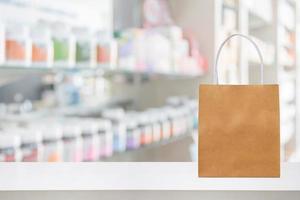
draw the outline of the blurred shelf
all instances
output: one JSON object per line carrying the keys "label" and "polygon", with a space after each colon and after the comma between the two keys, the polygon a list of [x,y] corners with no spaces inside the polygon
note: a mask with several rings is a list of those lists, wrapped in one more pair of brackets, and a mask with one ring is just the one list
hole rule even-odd
{"label": "blurred shelf", "polygon": [[[144,161],[150,162],[165,161],[181,161],[179,162],[186,161],[192,161],[185,158],[179,158],[178,154],[177,153],[174,159],[173,157],[174,160],[171,159],[173,158],[166,158],[160,157],[160,155],[156,153],[160,150],[162,154],[163,153],[163,149],[172,145],[176,145],[175,149],[181,145],[180,143],[184,143],[188,146],[187,147],[181,149],[188,149],[189,145],[193,143],[192,137],[191,133],[187,133],[180,135],[176,136],[172,136],[168,139],[163,139],[163,140],[146,145],[144,145],[136,149],[128,150],[124,152],[119,152],[115,153],[110,157],[104,158],[100,160],[103,161],[109,162],[124,161],[122,162],[131,161],[137,162]],[[136,157],[138,157],[142,154],[146,153],[146,152],[155,154],[155,160],[148,159],[150,158],[145,158],[145,156],[141,156],[144,157],[141,159]],[[175,151],[174,148],[173,151]]]}
{"label": "blurred shelf", "polygon": [[[271,27],[273,22],[272,19],[272,11],[271,6],[272,8],[272,2],[270,1],[266,1],[266,0],[263,2],[257,0],[255,1],[251,1],[243,2],[247,4],[249,15],[249,29],[253,29],[268,28],[270,25]],[[260,4],[260,6],[257,5]]]}
{"label": "blurred shelf", "polygon": [[100,74],[105,76],[124,75],[130,75],[149,76],[153,77],[158,76],[158,77],[177,78],[196,78],[202,76],[202,74],[200,73],[196,73],[194,74],[190,73],[186,73],[164,72],[150,72],[136,71],[117,69],[108,69],[111,68],[107,65],[102,65],[95,67],[90,67],[78,66],[68,67],[56,66],[50,67],[39,65],[41,66],[35,65],[37,66],[29,66],[7,65],[4,65],[0,66],[0,71],[8,72],[13,73],[46,73],[71,72],[69,73],[76,72],[88,72],[92,74]]}
{"label": "blurred shelf", "polygon": [[269,20],[264,18],[264,17],[255,12],[250,11],[249,14],[249,29],[253,29],[253,30],[257,29],[261,29],[264,28],[264,29],[268,28],[272,26],[272,21]]}
{"label": "blurred shelf", "polygon": [[124,98],[112,97],[108,99],[93,105],[83,105],[64,107],[58,108],[45,111],[44,112],[61,115],[70,116],[74,116],[91,117],[99,114],[103,109],[115,106],[120,106],[125,107],[128,105],[132,104],[134,100],[131,98]]}
{"label": "blurred shelf", "polygon": [[106,65],[94,67],[75,66],[71,67],[59,66],[53,66],[37,65],[30,66],[18,65],[0,65],[0,70],[3,71],[13,72],[20,73],[28,73],[32,72],[39,73],[53,73],[65,71],[73,72],[80,71],[93,71],[101,69],[102,69],[107,66]]}
{"label": "blurred shelf", "polygon": [[148,72],[136,71],[124,70],[120,70],[116,69],[118,70],[105,70],[104,74],[109,76],[120,75],[135,75],[153,77],[159,77],[174,78],[178,79],[177,78],[181,79],[182,78],[196,78],[201,76],[203,75],[198,73],[194,74],[186,74],[167,72]]}
{"label": "blurred shelf", "polygon": [[267,29],[271,26],[273,25],[272,12],[272,1],[270,0],[266,0],[262,1],[258,0],[254,0],[250,1],[243,1],[243,3],[247,8],[248,10],[249,30],[262,29]]}
{"label": "blurred shelf", "polygon": [[112,97],[110,98],[102,101],[96,104],[92,104],[88,105],[83,104],[70,106],[61,107],[53,108],[47,108],[41,109],[37,111],[33,111],[28,113],[18,114],[7,114],[4,116],[0,116],[0,120],[5,121],[15,121],[13,122],[20,121],[27,121],[40,118],[51,117],[58,117],[67,116],[74,117],[72,116],[81,117],[99,117],[102,110],[106,108],[122,106],[120,107],[126,107],[132,105],[135,101],[131,98],[124,98]]}
{"label": "blurred shelf", "polygon": [[[259,60],[253,60],[249,59],[249,65],[252,66],[257,66],[261,64]],[[265,67],[270,67],[274,65],[274,62],[270,61],[266,61],[268,62],[264,61],[264,63],[263,63]]]}
{"label": "blurred shelf", "polygon": [[236,12],[238,12],[238,9],[236,5],[226,4],[228,3],[223,3],[223,9],[228,9],[232,10]]}
{"label": "blurred shelf", "polygon": [[281,174],[280,178],[212,178],[198,177],[198,162],[104,162],[82,163],[22,163],[1,163],[0,168],[0,191],[10,191],[21,190],[25,191],[34,190],[127,190],[184,190],[207,191],[278,191],[300,191],[300,163],[281,163]]}

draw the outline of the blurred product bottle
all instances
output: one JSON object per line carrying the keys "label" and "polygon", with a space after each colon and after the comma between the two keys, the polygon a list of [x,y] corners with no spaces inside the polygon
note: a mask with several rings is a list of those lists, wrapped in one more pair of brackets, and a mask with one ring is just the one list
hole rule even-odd
{"label": "blurred product bottle", "polygon": [[146,56],[147,56],[145,52],[145,47],[146,49],[145,43],[146,35],[144,30],[142,29],[134,29],[134,33],[133,31],[134,37],[134,52],[136,59],[135,67],[134,70],[141,72],[145,72],[146,70]]}
{"label": "blurred product bottle", "polygon": [[117,41],[113,38],[111,33],[107,31],[97,31],[95,34],[94,39],[96,52],[95,55],[96,61],[96,65],[107,67],[110,69],[115,69],[117,64],[117,48]]}
{"label": "blurred product bottle", "polygon": [[159,110],[157,109],[149,109],[147,112],[147,114],[149,118],[149,123],[151,124],[152,128],[152,140],[153,142],[157,142],[161,140],[161,130],[162,128],[160,123],[159,122],[159,116],[158,114]]}
{"label": "blurred product bottle", "polygon": [[146,45],[146,63],[147,71],[152,72],[164,73],[168,73],[172,72],[171,61],[171,50],[170,41],[164,36],[154,31],[147,31],[147,36],[145,40],[146,42],[145,47]]}
{"label": "blurred product bottle", "polygon": [[177,73],[181,74],[185,73],[183,68],[184,66],[184,60],[188,58],[189,54],[189,45],[187,40],[183,39],[183,33],[181,28],[176,26],[162,26],[164,27],[155,28],[155,30],[165,36],[170,41],[171,51],[171,57],[170,57],[172,69],[171,70],[172,73]]}
{"label": "blurred product bottle", "polygon": [[55,38],[53,39],[54,55],[54,62],[56,63],[63,62],[67,65],[66,63],[68,62],[69,54],[69,45],[67,39],[63,38]]}
{"label": "blurred product bottle", "polygon": [[126,149],[130,150],[135,149],[137,149],[140,145],[141,138],[140,140],[141,133],[141,129],[138,126],[137,114],[135,113],[127,113],[126,116],[126,126],[127,130],[126,131],[127,133]]}
{"label": "blurred product bottle", "polygon": [[100,148],[99,155],[100,153],[100,158],[112,156],[114,151],[114,130],[111,121],[106,119],[96,119],[95,121],[98,125],[98,132],[100,144],[99,146]]}
{"label": "blurred product bottle", "polygon": [[40,122],[46,125],[45,126],[35,125],[31,127],[35,129],[41,130],[43,137],[43,143],[44,147],[43,156],[43,161],[46,162],[59,162],[63,161],[63,149],[62,132],[62,128],[58,125],[51,124],[54,122],[50,122],[44,121],[46,122]]}
{"label": "blurred product bottle", "polygon": [[82,132],[82,145],[83,151],[82,155],[83,161],[96,161],[99,159],[100,143],[100,139],[98,134],[99,126],[97,122],[92,119],[77,119],[77,123],[80,125]]}
{"label": "blurred product bottle", "polygon": [[198,101],[196,100],[189,100],[187,103],[187,108],[190,114],[190,123],[191,129],[192,131],[196,131],[197,133],[198,129]]}
{"label": "blurred product bottle", "polygon": [[20,148],[21,142],[21,138],[18,136],[13,134],[9,134],[2,132],[0,134],[0,162],[12,162],[21,161],[21,158],[22,154]]}
{"label": "blurred product bottle", "polygon": [[32,41],[29,35],[30,32],[29,27],[24,26],[16,24],[11,24],[8,26],[6,26],[6,33],[5,38],[6,36],[5,45],[5,59],[7,64],[18,65],[22,65],[29,66],[31,63],[31,53]]}
{"label": "blurred product bottle", "polygon": [[174,109],[170,107],[166,106],[164,109],[164,111],[167,115],[168,121],[170,122],[171,132],[171,136],[176,136],[178,133],[177,129],[178,130],[177,126],[178,127],[176,124],[175,115]]}
{"label": "blurred product bottle", "polygon": [[52,28],[53,52],[54,65],[55,65],[63,67],[74,67],[75,63],[75,48],[76,50],[75,38],[72,32],[70,27],[64,24],[58,23],[54,24],[53,24]]}
{"label": "blurred product bottle", "polygon": [[5,130],[10,134],[13,134],[18,135],[21,139],[21,144],[20,148],[22,153],[22,156],[21,161],[26,162],[35,162],[42,161],[43,152],[42,135],[40,131],[35,129],[21,128],[22,127],[15,129],[9,129]]}
{"label": "blurred product bottle", "polygon": [[32,47],[32,51],[31,56],[32,64],[35,65],[51,67],[53,64],[53,43],[51,39],[51,33],[49,28],[44,25],[40,24],[39,24],[31,28]]}
{"label": "blurred product bottle", "polygon": [[76,54],[75,52],[76,58],[76,65],[87,67],[90,67],[96,63],[92,62],[92,55],[93,51],[92,36],[87,28],[74,28],[73,31],[74,34],[76,39],[76,49],[75,47]]}
{"label": "blurred product bottle", "polygon": [[171,123],[169,119],[168,118],[168,113],[166,113],[164,108],[159,108],[160,112],[158,113],[159,115],[159,121],[161,128],[161,138],[163,139],[167,139],[171,137],[172,132],[171,127]]}
{"label": "blurred product bottle", "polygon": [[114,34],[117,39],[118,47],[118,62],[117,64],[120,69],[128,71],[132,71],[135,69],[136,59],[134,52],[134,39],[130,30],[126,30],[126,31],[115,32]]}
{"label": "blurred product bottle", "polygon": [[192,125],[193,131],[198,131],[198,101],[196,100],[190,100],[187,105],[191,115]]}
{"label": "blurred product bottle", "polygon": [[113,144],[114,151],[118,152],[122,152],[126,150],[126,125],[124,120],[125,114],[124,110],[120,108],[116,108],[112,109],[108,109],[104,111],[103,111],[102,115],[103,117],[112,121],[113,133]]}
{"label": "blurred product bottle", "polygon": [[171,107],[169,108],[170,116],[172,118],[173,124],[172,122],[173,135],[178,135],[182,134],[187,133],[188,122],[186,121],[188,120],[186,117],[183,102],[187,99],[184,97],[171,97],[167,99],[167,105]]}
{"label": "blurred product bottle", "polygon": [[178,113],[175,108],[170,107],[166,107],[165,110],[166,114],[167,112],[168,119],[170,123],[171,127],[171,136],[176,136],[180,135],[180,122],[178,120]]}
{"label": "blurred product bottle", "polygon": [[62,136],[64,146],[63,157],[63,161],[68,162],[78,162],[82,161],[82,144],[81,131],[80,126],[76,125],[75,123],[69,122],[63,122],[62,126],[63,138]]}
{"label": "blurred product bottle", "polygon": [[197,100],[189,99],[185,97],[171,97],[167,99],[168,110],[176,123],[173,128],[176,133],[179,134],[190,133],[198,130],[198,104]]}
{"label": "blurred product bottle", "polygon": [[80,102],[80,87],[82,83],[82,78],[79,76],[69,74],[69,75],[62,76],[60,83],[57,84],[55,89],[59,106],[63,106],[78,105]]}
{"label": "blurred product bottle", "polygon": [[187,63],[189,58],[189,45],[187,40],[183,39],[180,40],[172,42],[172,50],[173,48],[172,55],[172,64],[174,73],[180,74],[184,74],[193,75],[192,72],[189,71],[189,68],[186,68]]}
{"label": "blurred product bottle", "polygon": [[144,113],[140,113],[138,117],[139,121],[139,123],[138,125],[141,131],[140,142],[141,145],[146,145],[151,143],[153,139],[153,133],[152,126],[150,122],[149,117],[146,112],[142,112]]}
{"label": "blurred product bottle", "polygon": [[188,133],[192,133],[193,129],[193,115],[190,111],[187,103],[186,102],[182,108],[183,119],[185,120],[185,132]]}
{"label": "blurred product bottle", "polygon": [[179,131],[180,129],[179,134],[186,134],[188,129],[188,125],[187,116],[183,105],[180,105],[182,106],[178,109],[177,110],[178,114],[177,118],[178,116],[179,129]]}
{"label": "blurred product bottle", "polygon": [[189,55],[187,59],[186,58],[183,64],[184,67],[183,68],[185,74],[200,75],[207,71],[208,69],[208,63],[207,59],[203,56],[199,50],[199,44],[194,33],[190,32],[185,32],[184,34],[184,38],[188,41],[189,51]]}

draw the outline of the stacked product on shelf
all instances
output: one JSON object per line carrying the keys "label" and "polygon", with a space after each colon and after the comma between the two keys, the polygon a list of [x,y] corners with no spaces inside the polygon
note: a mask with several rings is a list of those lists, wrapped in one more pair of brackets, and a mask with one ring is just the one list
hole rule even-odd
{"label": "stacked product on shelf", "polygon": [[116,45],[112,36],[108,32],[107,30],[96,30],[95,32],[91,32],[88,28],[74,27],[60,23],[39,22],[39,23],[29,26],[17,23],[12,23],[8,25],[4,24],[0,24],[0,41],[1,47],[0,54],[0,64],[4,66],[31,67],[39,66],[40,67],[63,67],[65,68],[77,66],[88,67],[92,67],[105,64],[105,65],[116,64],[112,59],[116,59]]}
{"label": "stacked product on shelf", "polygon": [[58,162],[63,161],[67,162],[96,161],[109,157],[118,152],[123,152],[136,149],[153,144],[159,145],[161,141],[166,141],[172,138],[178,138],[179,136],[193,132],[197,129],[197,101],[184,98],[176,98],[176,103],[172,100],[162,107],[149,109],[144,111],[125,111],[119,108],[114,108],[103,111],[102,118],[59,117],[53,118],[46,117],[39,119],[18,120],[13,118],[5,120],[1,123],[0,144],[0,161],[7,162],[19,161],[30,162]]}
{"label": "stacked product on shelf", "polygon": [[95,57],[92,58],[92,55],[95,55],[95,51],[96,51],[94,43],[94,41],[92,41],[92,37],[90,32],[88,30],[81,28],[74,28],[73,31],[76,38],[75,54],[75,61],[77,65],[90,66],[94,66],[96,62],[92,62],[95,60]]}
{"label": "stacked product on shelf", "polygon": [[52,32],[53,52],[53,61],[54,65],[66,67],[70,67],[74,66],[75,62],[76,42],[75,37],[72,31],[71,27],[64,24],[55,24],[50,28],[52,28]]}
{"label": "stacked product on shelf", "polygon": [[129,71],[152,72],[171,74],[191,74],[195,75],[204,73],[204,67],[199,59],[203,59],[203,57],[194,57],[191,53],[191,46],[188,40],[183,37],[182,29],[175,26],[164,27],[149,29],[129,29],[124,31],[116,32],[115,34],[118,44],[118,60],[117,64],[120,69]]}
{"label": "stacked product on shelf", "polygon": [[20,137],[16,135],[10,135],[2,133],[1,132],[0,139],[0,150],[1,154],[0,157],[0,161],[5,162],[11,162],[18,161],[22,160],[21,149],[20,150],[21,141]]}
{"label": "stacked product on shelf", "polygon": [[61,67],[65,68],[84,67],[99,67],[117,70],[135,72],[155,73],[201,75],[205,70],[204,57],[199,54],[199,56],[194,56],[194,49],[188,40],[183,37],[183,32],[181,28],[174,26],[169,26],[147,29],[140,29],[134,28],[120,31],[115,33],[115,38],[106,30],[99,30],[91,31],[90,29],[82,27],[73,27],[69,25],[61,23],[50,23],[42,22],[29,26],[16,24],[4,25],[0,27],[0,36],[5,39],[0,41],[6,47],[0,51],[2,59],[1,65],[5,66],[30,67]]}
{"label": "stacked product on shelf", "polygon": [[31,31],[31,35],[30,35],[32,39],[31,59],[32,65],[43,66],[49,67],[53,65],[53,44],[51,38],[51,33],[49,28],[41,24],[38,24],[32,28]]}
{"label": "stacked product on shelf", "polygon": [[97,64],[103,66],[107,66],[111,69],[112,69],[116,66],[117,56],[117,43],[115,39],[113,39],[109,32],[105,31],[99,31],[95,33],[94,41],[96,46],[96,53],[95,55]]}
{"label": "stacked product on shelf", "polygon": [[82,142],[81,131],[80,126],[79,126],[75,123],[70,122],[66,121],[67,122],[63,122],[62,128],[63,136],[63,161],[70,162],[78,162],[82,160]]}
{"label": "stacked product on shelf", "polygon": [[138,118],[138,114],[135,112],[128,112],[126,116],[126,130],[127,134],[126,139],[126,149],[130,149],[128,150],[139,148],[142,142],[141,141],[141,127],[139,127]]}
{"label": "stacked product on shelf", "polygon": [[31,55],[31,49],[30,51],[31,43],[30,32],[28,27],[16,24],[10,24],[12,25],[7,25],[5,28],[5,51],[3,52],[5,55],[5,59],[7,64],[22,64],[26,66],[30,65]]}
{"label": "stacked product on shelf", "polygon": [[91,119],[93,118],[81,119],[78,118],[73,121],[80,125],[81,129],[82,137],[82,160],[85,161],[94,161],[102,157],[107,157],[111,156],[113,152],[112,145],[112,125],[110,121],[109,120]]}
{"label": "stacked product on shelf", "polygon": [[293,137],[295,139],[296,127],[296,73],[297,75],[296,68],[296,23],[297,15],[296,11],[297,7],[297,3],[295,1],[285,0],[281,0],[276,3],[278,3],[278,22],[277,26],[278,32],[278,65],[280,89],[280,95],[281,129],[281,138],[282,152],[286,152],[282,154],[283,160],[287,160],[295,149]]}
{"label": "stacked product on shelf", "polygon": [[126,131],[125,116],[125,112],[123,109],[119,108],[114,108],[116,109],[108,109],[104,111],[103,110],[102,116],[107,119],[108,119],[112,122],[113,126],[113,133],[112,131],[113,137],[113,149],[118,152],[122,152],[126,150]]}
{"label": "stacked product on shelf", "polygon": [[21,160],[25,162],[32,162],[41,160],[42,158],[43,147],[41,143],[42,141],[42,136],[40,131],[31,129],[27,130],[21,129],[17,129],[13,132],[18,136],[20,136],[21,140],[21,147],[20,149],[22,153],[22,158]]}

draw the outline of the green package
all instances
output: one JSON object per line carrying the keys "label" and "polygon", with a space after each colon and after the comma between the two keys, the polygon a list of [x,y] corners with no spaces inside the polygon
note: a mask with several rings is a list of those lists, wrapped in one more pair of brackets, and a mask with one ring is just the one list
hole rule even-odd
{"label": "green package", "polygon": [[79,43],[79,40],[76,44],[76,61],[79,62],[86,62],[90,61],[91,56],[90,43],[85,41],[80,41]]}
{"label": "green package", "polygon": [[69,47],[67,39],[58,39],[54,38],[53,40],[54,56],[54,61],[67,61],[69,56]]}

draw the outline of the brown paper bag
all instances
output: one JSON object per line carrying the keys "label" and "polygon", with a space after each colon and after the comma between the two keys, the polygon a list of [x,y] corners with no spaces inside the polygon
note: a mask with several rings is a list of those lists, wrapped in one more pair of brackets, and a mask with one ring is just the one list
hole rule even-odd
{"label": "brown paper bag", "polygon": [[199,177],[280,177],[280,154],[279,99],[279,90],[278,85],[200,85],[199,92],[199,126],[198,173]]}

